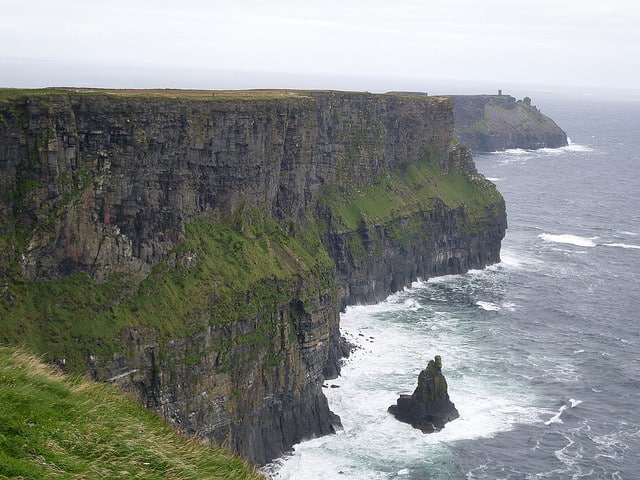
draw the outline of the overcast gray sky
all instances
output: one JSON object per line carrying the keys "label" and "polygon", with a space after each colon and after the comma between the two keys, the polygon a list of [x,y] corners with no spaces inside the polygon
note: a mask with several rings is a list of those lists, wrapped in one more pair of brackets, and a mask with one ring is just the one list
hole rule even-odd
{"label": "overcast gray sky", "polygon": [[[251,0],[112,0],[101,2],[89,0],[0,0],[0,86],[78,85],[84,82],[107,86],[156,87],[201,87],[194,77],[215,71],[227,74],[212,75],[211,88],[257,87],[246,79],[262,79],[266,87],[309,87],[304,81],[336,76],[397,79],[399,88],[406,79],[442,79],[568,86],[604,86],[640,89],[640,2],[636,0],[394,0],[324,0],[320,1],[288,0],[267,1]],[[233,75],[238,71],[258,74]]]}

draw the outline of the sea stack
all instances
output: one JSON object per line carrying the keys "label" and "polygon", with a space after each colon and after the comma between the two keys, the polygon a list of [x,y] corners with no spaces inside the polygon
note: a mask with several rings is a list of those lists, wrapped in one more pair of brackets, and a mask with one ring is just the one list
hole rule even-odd
{"label": "sea stack", "polygon": [[440,356],[436,355],[434,360],[430,360],[426,368],[420,372],[418,379],[418,385],[412,395],[400,395],[396,404],[389,407],[388,412],[392,414],[400,421],[411,424],[415,428],[419,429],[425,433],[430,433],[443,429],[445,424],[459,417],[459,413],[449,398],[446,380],[442,373],[442,361]]}

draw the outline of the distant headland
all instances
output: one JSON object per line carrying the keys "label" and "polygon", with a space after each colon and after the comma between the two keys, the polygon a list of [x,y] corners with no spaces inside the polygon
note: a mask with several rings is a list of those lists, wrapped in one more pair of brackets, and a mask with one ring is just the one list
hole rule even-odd
{"label": "distant headland", "polygon": [[529,96],[517,101],[511,95],[504,95],[499,90],[497,95],[456,95],[452,96],[455,105],[454,114],[455,121],[454,134],[460,144],[470,147],[474,152],[482,152],[499,151],[515,148],[529,149],[550,148],[556,148],[568,145],[567,135],[553,120],[541,113],[539,109],[533,105]]}

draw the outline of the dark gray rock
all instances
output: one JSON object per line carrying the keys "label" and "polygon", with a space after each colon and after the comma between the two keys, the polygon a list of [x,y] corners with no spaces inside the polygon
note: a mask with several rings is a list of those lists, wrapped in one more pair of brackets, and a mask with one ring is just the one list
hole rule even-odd
{"label": "dark gray rock", "polygon": [[446,380],[441,371],[442,365],[440,356],[436,356],[419,375],[418,385],[412,395],[401,395],[398,399],[396,404],[389,407],[388,411],[400,421],[411,424],[411,426],[426,433],[430,433],[444,428],[445,424],[459,417],[459,414],[455,406],[449,399]]}
{"label": "dark gray rock", "polygon": [[481,152],[500,151],[513,148],[529,149],[550,148],[556,148],[566,146],[568,141],[566,133],[551,119],[540,112],[538,108],[531,104],[531,99],[527,97],[520,101],[508,95],[457,95],[452,97],[454,101],[455,127],[454,134],[460,144],[470,147],[474,152]]}

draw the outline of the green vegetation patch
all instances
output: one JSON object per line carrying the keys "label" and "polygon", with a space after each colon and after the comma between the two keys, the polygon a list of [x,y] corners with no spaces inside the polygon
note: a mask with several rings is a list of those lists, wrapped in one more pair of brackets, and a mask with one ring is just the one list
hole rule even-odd
{"label": "green vegetation patch", "polygon": [[483,135],[487,135],[490,133],[490,129],[486,119],[484,118],[477,119],[472,125],[460,128],[461,132],[466,134]]}
{"label": "green vegetation patch", "polygon": [[88,88],[76,88],[67,87],[63,88],[18,89],[10,88],[0,88],[0,103],[11,102],[24,97],[44,97],[52,95],[67,95],[71,94],[94,95],[107,95],[123,97],[151,98],[184,99],[231,101],[244,101],[267,100],[294,98],[310,98],[310,92],[295,90],[264,89],[244,90],[192,90],[170,89],[110,89]]}
{"label": "green vegetation patch", "polygon": [[84,371],[88,354],[102,354],[117,351],[116,338],[125,327],[147,326],[154,329],[162,339],[179,338],[201,331],[209,324],[225,324],[251,314],[269,318],[278,306],[291,300],[292,293],[300,290],[302,279],[306,279],[307,294],[334,288],[333,263],[321,242],[319,231],[312,226],[304,229],[294,224],[282,227],[259,210],[240,210],[225,221],[199,220],[186,226],[185,238],[168,258],[154,267],[150,274],[138,286],[130,275],[123,273],[112,274],[104,283],[98,283],[87,274],[81,273],[50,281],[24,282],[15,277],[13,283],[5,283],[0,301],[1,343],[30,346],[50,359],[66,359],[68,368],[74,371]]}
{"label": "green vegetation patch", "polygon": [[62,375],[29,354],[7,347],[0,347],[0,469],[0,479],[16,478],[41,479],[137,478],[144,479],[256,479],[263,478],[240,459],[221,448],[210,448],[194,441],[187,440],[165,425],[159,417],[125,397],[111,386]]}
{"label": "green vegetation patch", "polygon": [[285,231],[282,227],[259,210],[240,210],[224,222],[200,220],[186,226],[186,239],[176,248],[175,265],[164,262],[155,267],[153,273],[143,281],[137,292],[119,307],[118,312],[124,318],[135,318],[134,324],[153,325],[173,335],[179,330],[200,319],[216,324],[234,321],[238,318],[256,313],[288,299],[299,276],[325,278],[333,264],[321,243],[319,234]]}
{"label": "green vegetation patch", "polygon": [[464,171],[452,168],[445,172],[432,163],[426,160],[415,165],[409,165],[377,178],[365,186],[329,187],[321,201],[331,212],[334,229],[355,231],[361,226],[384,225],[396,218],[433,210],[438,203],[443,203],[450,208],[458,208],[464,206],[470,222],[486,221],[488,207],[503,199],[493,184],[481,175],[471,175]]}
{"label": "green vegetation patch", "polygon": [[53,95],[68,94],[67,90],[60,88],[50,88],[30,89],[8,88],[0,88],[0,103],[14,102],[16,100],[25,97],[46,97]]}

